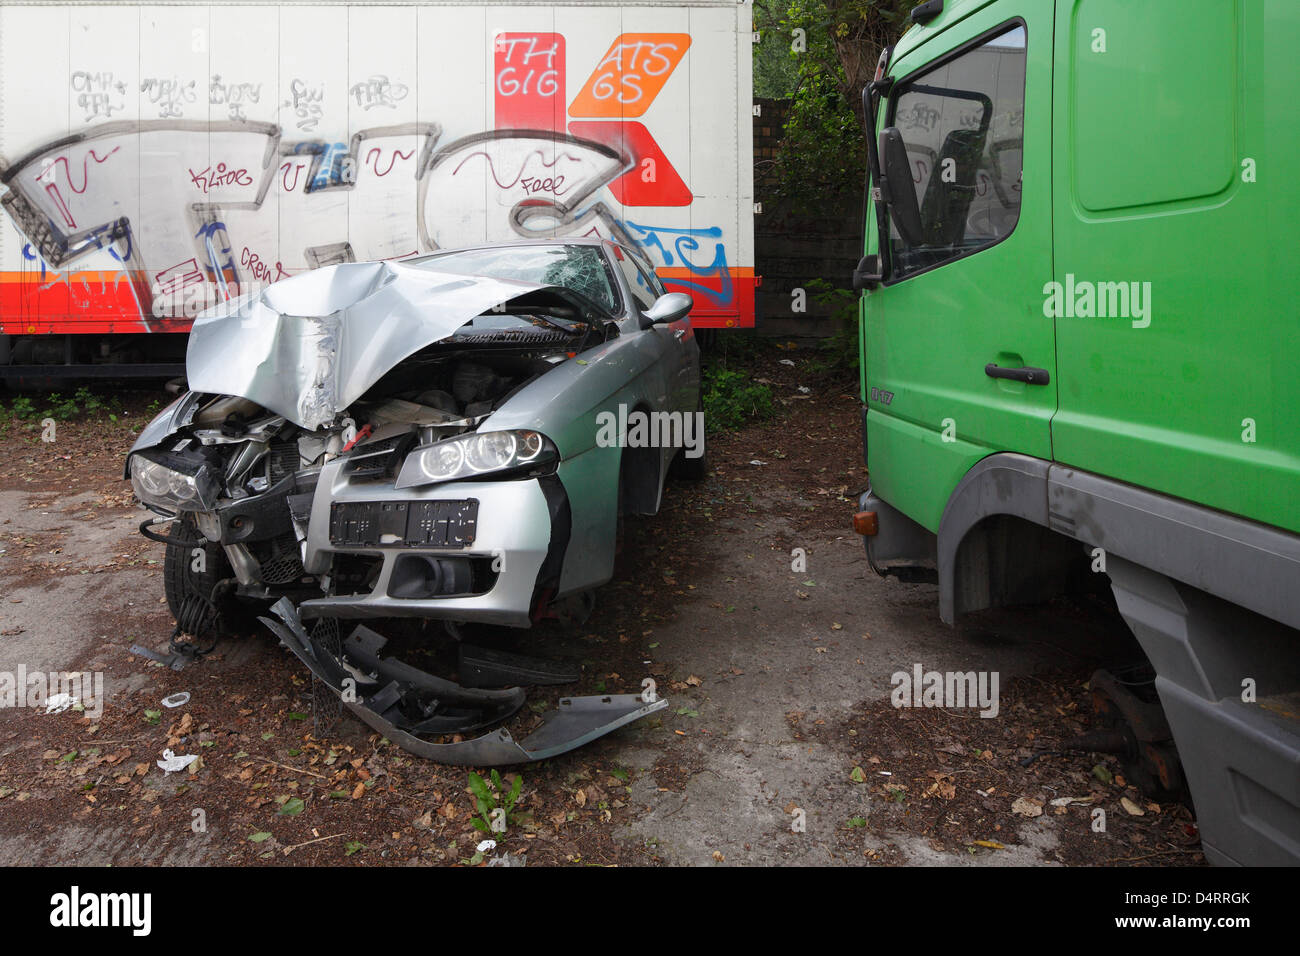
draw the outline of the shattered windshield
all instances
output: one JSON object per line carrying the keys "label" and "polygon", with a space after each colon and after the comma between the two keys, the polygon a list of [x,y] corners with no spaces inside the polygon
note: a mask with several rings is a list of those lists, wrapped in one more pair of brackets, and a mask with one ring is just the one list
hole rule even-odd
{"label": "shattered windshield", "polygon": [[424,257],[419,262],[437,270],[459,274],[489,276],[559,286],[578,292],[615,314],[618,310],[618,301],[605,259],[598,248],[589,246],[555,245],[538,245],[461,250]]}

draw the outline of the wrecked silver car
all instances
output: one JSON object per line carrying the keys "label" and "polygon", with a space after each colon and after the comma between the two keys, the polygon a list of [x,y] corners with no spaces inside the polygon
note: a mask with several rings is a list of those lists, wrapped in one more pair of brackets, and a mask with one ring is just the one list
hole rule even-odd
{"label": "wrecked silver car", "polygon": [[[622,514],[655,514],[671,467],[687,477],[703,477],[705,462],[698,347],[689,321],[690,297],[666,292],[638,252],[608,240],[522,241],[444,252],[401,262],[343,263],[293,277],[210,310],[196,319],[187,349],[187,391],[143,430],[128,456],[126,472],[140,501],[159,516],[140,530],[167,545],[164,588],[179,631],[194,635],[233,627],[242,614],[257,613],[324,683],[340,691],[345,669],[379,681],[373,631],[355,628],[351,655],[337,638],[341,619],[416,618],[443,620],[452,631],[468,621],[526,628],[549,616],[586,617],[596,588],[611,577]],[[479,724],[483,713],[440,724],[429,709],[447,690],[414,689],[408,675],[405,692],[421,699],[391,702],[407,721],[383,720],[386,728],[448,731]],[[599,711],[577,736],[657,702],[631,697],[619,713]],[[480,707],[499,719],[501,699]]]}

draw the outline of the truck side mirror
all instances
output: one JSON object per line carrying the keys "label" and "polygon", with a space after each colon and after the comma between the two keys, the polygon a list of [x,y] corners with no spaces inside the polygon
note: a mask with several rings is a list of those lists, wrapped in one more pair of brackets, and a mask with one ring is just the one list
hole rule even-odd
{"label": "truck side mirror", "polygon": [[923,245],[924,235],[910,165],[901,133],[896,127],[887,127],[879,134],[879,155],[883,167],[881,187],[882,195],[899,234],[909,246]]}
{"label": "truck side mirror", "polygon": [[883,258],[878,254],[862,257],[853,273],[853,289],[858,292],[875,288],[883,279]]}

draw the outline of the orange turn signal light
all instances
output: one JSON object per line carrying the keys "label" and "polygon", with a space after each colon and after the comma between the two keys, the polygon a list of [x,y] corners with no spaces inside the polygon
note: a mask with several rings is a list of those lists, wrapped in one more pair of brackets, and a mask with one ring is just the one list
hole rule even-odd
{"label": "orange turn signal light", "polygon": [[856,513],[853,517],[853,528],[856,533],[866,536],[873,536],[877,534],[878,530],[878,516],[876,512],[872,511],[863,511]]}

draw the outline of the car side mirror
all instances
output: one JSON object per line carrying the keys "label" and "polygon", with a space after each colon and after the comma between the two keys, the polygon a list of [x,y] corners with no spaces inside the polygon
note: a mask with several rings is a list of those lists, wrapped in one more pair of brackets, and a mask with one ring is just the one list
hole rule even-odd
{"label": "car side mirror", "polygon": [[858,292],[873,289],[883,280],[883,258],[878,254],[862,257],[853,273],[853,289]]}
{"label": "car side mirror", "polygon": [[645,318],[643,328],[658,324],[665,324],[675,322],[687,317],[693,307],[693,300],[690,295],[678,292],[671,292],[659,297],[643,314]]}
{"label": "car side mirror", "polygon": [[888,127],[881,131],[879,138],[879,155],[883,167],[881,189],[882,195],[898,233],[909,246],[923,245],[924,236],[912,173],[902,135],[896,127]]}

